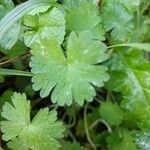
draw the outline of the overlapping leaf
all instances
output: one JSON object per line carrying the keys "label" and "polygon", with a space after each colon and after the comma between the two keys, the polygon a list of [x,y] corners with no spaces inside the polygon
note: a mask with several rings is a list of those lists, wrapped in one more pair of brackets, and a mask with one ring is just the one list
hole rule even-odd
{"label": "overlapping leaf", "polygon": [[63,13],[58,9],[54,7],[52,10],[49,10],[44,13],[40,13],[35,15],[26,15],[24,18],[24,24],[28,27],[28,31],[25,32],[24,36],[25,42],[27,46],[31,46],[31,44],[35,42],[41,38],[56,38],[59,44],[63,44],[62,43],[64,39],[65,31],[65,21]]}
{"label": "overlapping leaf", "polygon": [[26,101],[26,96],[27,95],[23,94],[14,93],[12,100],[13,105],[6,103],[5,104],[2,109],[3,110],[1,114],[6,120],[7,121],[1,121],[1,130],[4,134],[3,133],[2,139],[7,141],[11,140],[8,145],[11,148],[16,149],[23,148],[29,150],[27,149],[38,150],[44,150],[42,149],[48,150],[50,149],[57,150],[60,146],[59,142],[55,139],[62,138],[63,136],[62,132],[63,134],[64,128],[61,122],[55,120],[57,119],[56,115],[57,115],[56,111],[53,111],[49,112],[48,108],[39,111],[37,115],[34,117],[32,121],[30,121],[30,101]]}
{"label": "overlapping leaf", "polygon": [[110,66],[110,79],[107,85],[108,89],[111,90],[122,93],[123,102],[122,100],[122,107],[126,109],[128,112],[132,112],[133,113],[135,117],[139,118],[140,123],[145,117],[145,120],[149,116],[150,112],[149,110],[150,106],[150,63],[145,60],[142,52],[138,50],[130,50],[126,51],[116,50],[116,51],[113,55],[112,61],[111,59],[110,61],[111,65]]}
{"label": "overlapping leaf", "polygon": [[106,0],[102,2],[105,3],[114,3],[115,4],[116,3],[121,4],[125,7],[126,7],[128,11],[133,12],[136,10],[137,10],[137,8],[140,4],[140,0],[132,0],[134,1],[128,0]]}
{"label": "overlapping leaf", "polygon": [[0,15],[0,19],[1,19],[7,14],[5,13],[9,13],[7,12],[10,11],[14,6],[13,2],[11,1],[13,0],[0,0],[0,13],[1,11]]}
{"label": "overlapping leaf", "polygon": [[104,81],[108,81],[108,75],[106,72],[107,68],[101,65],[96,64],[101,63],[108,58],[108,54],[106,54],[106,47],[102,42],[92,40],[92,36],[90,32],[86,31],[78,35],[73,32],[69,36],[66,54],[66,58],[62,49],[54,39],[40,39],[39,42],[34,44],[31,52],[33,56],[31,60],[32,60],[30,64],[32,71],[35,75],[32,79],[33,85],[33,90],[39,90],[41,89],[40,93],[41,97],[45,97],[49,95],[53,88],[52,97],[52,102],[63,106],[64,104],[71,105],[74,99],[78,104],[83,105],[85,99],[88,101],[92,101],[93,97],[95,93],[94,87],[92,85],[100,87],[104,86]]}
{"label": "overlapping leaf", "polygon": [[85,150],[85,149],[82,145],[81,147],[79,143],[77,143],[73,142],[75,143],[67,142],[65,143],[64,144],[61,149],[62,150],[68,150],[66,149],[71,150]]}
{"label": "overlapping leaf", "polygon": [[102,6],[102,11],[101,9],[102,15],[102,19],[104,27],[106,32],[111,31],[111,36],[114,41],[123,41],[128,40],[130,39],[130,35],[134,26],[133,27],[132,19],[132,15],[128,12],[124,6],[118,3],[113,3],[109,2],[111,3],[107,3]]}
{"label": "overlapping leaf", "polygon": [[106,102],[101,104],[99,111],[100,114],[103,119],[107,121],[110,125],[115,125],[117,126],[122,122],[123,118],[123,112],[120,107],[116,104],[111,103],[113,102],[108,101]]}
{"label": "overlapping leaf", "polygon": [[134,142],[134,140],[130,134],[128,130],[120,128],[119,130],[116,130],[108,136],[106,140],[107,140],[108,147],[106,148],[109,150],[137,150],[136,146]]}
{"label": "overlapping leaf", "polygon": [[67,30],[70,34],[71,31],[76,31],[74,32],[79,33],[86,30],[92,31],[91,32],[93,36],[93,39],[105,40],[104,34],[104,30],[102,28],[101,21],[101,17],[100,19],[99,13],[97,9],[96,5],[90,2],[85,2],[84,4],[83,0],[78,7],[74,7],[66,10],[66,24]]}

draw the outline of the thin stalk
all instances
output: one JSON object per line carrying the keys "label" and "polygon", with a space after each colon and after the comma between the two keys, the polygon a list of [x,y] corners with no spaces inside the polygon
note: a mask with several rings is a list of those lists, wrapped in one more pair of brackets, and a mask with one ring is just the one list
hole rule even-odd
{"label": "thin stalk", "polygon": [[123,44],[118,44],[109,46],[107,47],[108,49],[118,47],[132,47],[144,50],[148,52],[150,52],[150,43],[121,43]]}
{"label": "thin stalk", "polygon": [[23,76],[32,77],[33,75],[31,72],[23,71],[16,70],[12,69],[8,69],[0,68],[0,75],[6,75],[19,76]]}
{"label": "thin stalk", "polygon": [[101,119],[97,119],[90,127],[90,129],[93,129],[96,125],[97,127],[97,124],[101,122],[102,123],[107,127],[109,133],[113,132],[112,131],[111,127],[109,125],[105,120]]}
{"label": "thin stalk", "polygon": [[0,66],[13,62],[17,60],[24,59],[30,55],[29,51],[28,53],[24,54],[20,56],[19,56],[6,60],[2,62],[0,62]]}
{"label": "thin stalk", "polygon": [[94,150],[98,150],[97,149],[95,145],[91,139],[88,128],[87,117],[87,110],[88,104],[86,104],[84,108],[84,125],[87,139],[91,146]]}

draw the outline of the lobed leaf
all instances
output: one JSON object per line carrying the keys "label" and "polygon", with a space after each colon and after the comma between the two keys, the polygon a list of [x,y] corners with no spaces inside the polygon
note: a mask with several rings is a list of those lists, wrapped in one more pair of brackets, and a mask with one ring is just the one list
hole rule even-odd
{"label": "lobed leaf", "polygon": [[52,10],[49,10],[44,13],[41,13],[33,15],[26,15],[24,18],[24,24],[28,27],[28,31],[25,32],[24,36],[25,44],[30,47],[32,44],[41,38],[56,38],[59,44],[63,44],[62,43],[64,39],[65,31],[65,21],[63,13],[58,9],[54,7]]}
{"label": "lobed leaf", "polygon": [[93,40],[94,39],[97,39],[102,41],[105,40],[104,34],[105,34],[104,30],[102,28],[101,22],[102,22],[97,8],[93,3],[89,2],[85,2],[84,4],[83,0],[81,4],[81,2],[77,2],[80,4],[78,7],[74,7],[66,10],[66,26],[67,30],[69,33],[73,31],[77,33],[79,33],[83,31],[87,30],[91,31]]}
{"label": "lobed leaf", "polygon": [[52,97],[52,102],[62,106],[66,104],[71,105],[74,99],[78,104],[83,105],[85,99],[88,101],[92,101],[93,97],[95,93],[94,87],[92,85],[100,87],[104,86],[104,81],[107,81],[109,77],[106,72],[107,68],[101,65],[98,65],[98,63],[102,63],[104,61],[108,58],[108,54],[106,54],[106,48],[105,44],[101,43],[102,42],[92,40],[92,35],[88,31],[80,33],[77,37],[77,34],[73,32],[69,36],[66,54],[66,58],[62,50],[57,42],[53,39],[43,39],[39,40],[39,42],[34,44],[31,52],[33,56],[31,59],[30,65],[32,69],[31,71],[35,74],[32,79],[33,85],[33,89],[37,91],[41,89],[40,93],[41,97],[45,97],[49,95],[53,88]]}
{"label": "lobed leaf", "polygon": [[12,98],[12,106],[11,104],[6,102],[2,109],[2,114],[1,112],[2,117],[6,119],[6,121],[1,121],[1,130],[3,133],[3,137],[2,135],[3,140],[9,141],[8,146],[13,149],[17,149],[21,148],[25,149],[40,150],[44,149],[45,150],[53,149],[54,150],[58,150],[60,146],[60,143],[56,140],[63,137],[64,127],[63,127],[61,122],[57,121],[57,115],[56,111],[51,111],[49,112],[48,108],[42,109],[38,112],[36,116],[31,120],[30,119],[30,101],[26,101],[26,95],[24,94],[14,93],[13,97]]}
{"label": "lobed leaf", "polygon": [[123,119],[124,114],[123,113],[122,109],[116,104],[114,104],[110,101],[106,101],[106,102],[101,104],[99,111],[100,114],[102,118],[103,119],[108,122],[108,124],[112,125],[116,125],[116,126],[120,125]]}
{"label": "lobed leaf", "polygon": [[102,17],[102,22],[104,26],[105,31],[108,32],[110,31],[111,32],[111,36],[114,41],[122,41],[129,40],[130,38],[133,27],[134,27],[132,21],[132,15],[126,10],[124,6],[118,3],[113,3],[109,2],[111,3],[107,3],[102,6],[102,11],[101,9]]}

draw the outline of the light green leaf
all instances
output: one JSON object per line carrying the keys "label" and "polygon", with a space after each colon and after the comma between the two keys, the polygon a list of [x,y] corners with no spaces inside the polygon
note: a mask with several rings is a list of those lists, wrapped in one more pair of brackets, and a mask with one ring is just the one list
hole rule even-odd
{"label": "light green leaf", "polygon": [[[128,111],[126,112],[131,112],[139,121],[140,123],[144,119],[148,120],[149,111],[150,107],[150,63],[145,60],[142,51],[134,50],[131,49],[126,51],[120,50],[116,50],[113,55],[112,59],[110,61],[110,79],[107,84],[107,88],[114,91],[119,92],[122,94],[122,107]],[[130,116],[129,114],[128,119]]]}
{"label": "light green leaf", "polygon": [[58,9],[54,7],[53,9],[44,13],[40,14],[32,15],[26,15],[24,18],[24,23],[29,29],[30,30],[26,31],[24,35],[25,43],[27,46],[30,46],[35,42],[41,38],[43,39],[46,38],[56,38],[57,42],[61,45],[64,39],[65,31],[65,21],[63,13]]}
{"label": "light green leaf", "polygon": [[80,5],[84,3],[90,2],[96,5],[97,7],[97,3],[101,0],[63,0],[63,3],[65,7],[65,8],[69,9],[68,8],[78,7]]}
{"label": "light green leaf", "polygon": [[71,8],[66,11],[66,24],[68,32],[75,31],[77,33],[79,33],[83,31],[87,30],[91,31],[93,37],[92,38],[94,39],[105,40],[104,34],[105,34],[103,29],[102,28],[101,21],[101,17],[100,19],[99,13],[96,6],[92,3],[91,3],[85,2],[87,3],[82,3],[77,7]]}
{"label": "light green leaf", "polygon": [[93,97],[95,93],[94,87],[92,85],[100,87],[104,86],[104,81],[107,81],[109,77],[106,72],[107,68],[101,65],[96,64],[101,63],[108,58],[108,54],[106,54],[106,46],[102,43],[98,41],[92,40],[92,35],[88,32],[82,32],[77,36],[73,31],[69,36],[67,48],[66,58],[61,48],[54,39],[47,39],[41,40],[37,43],[32,46],[32,50],[31,52],[33,56],[31,59],[32,60],[30,64],[32,71],[35,75],[32,79],[33,85],[33,89],[37,91],[41,89],[40,93],[41,97],[45,97],[49,95],[53,88],[52,97],[52,102],[62,106],[67,104],[68,106],[72,104],[73,100],[79,104],[83,105],[85,99],[88,101],[92,101]]}
{"label": "light green leaf", "polygon": [[1,130],[4,134],[3,133],[2,139],[7,141],[17,136],[20,132],[22,128],[29,125],[30,121],[30,102],[28,101],[26,101],[26,95],[24,94],[21,95],[21,94],[14,93],[12,100],[13,106],[9,103],[6,102],[2,109],[3,110],[1,114],[2,117],[8,120],[9,121],[2,121],[1,124]]}
{"label": "light green leaf", "polygon": [[7,144],[9,148],[13,149],[14,150],[29,150],[29,148],[24,145],[23,145],[22,141],[19,141],[18,138],[15,138],[12,140]]}
{"label": "light green leaf", "polygon": [[116,125],[117,126],[122,122],[123,118],[123,112],[120,107],[116,104],[114,104],[110,101],[106,101],[106,102],[101,104],[99,111],[100,114],[102,118],[103,119],[108,122],[108,124],[112,125]]}
{"label": "light green leaf", "polygon": [[132,21],[132,17],[130,13],[127,11],[126,10],[124,6],[118,3],[107,3],[103,5],[102,8],[101,13],[102,11],[102,20],[104,27],[104,28],[106,32],[111,31],[111,36],[114,41],[122,41],[129,40],[131,35],[130,35],[134,26],[133,25]]}
{"label": "light green leaf", "polygon": [[140,4],[140,0],[131,0],[133,1],[129,0],[106,0],[102,3],[116,3],[121,4],[129,10],[127,11],[133,12],[137,10],[137,8]]}
{"label": "light green leaf", "polygon": [[7,141],[11,140],[8,144],[9,147],[16,150],[20,148],[35,150],[48,150],[52,149],[54,150],[58,150],[60,146],[59,142],[56,140],[63,137],[64,128],[61,122],[57,121],[56,122],[57,116],[57,115],[56,111],[51,111],[49,112],[48,108],[42,109],[41,109],[35,117],[31,120],[30,119],[30,101],[26,101],[26,95],[24,94],[14,93],[12,100],[13,105],[6,103],[3,107],[1,115],[7,120],[5,121],[1,121],[1,130],[3,133],[2,139]]}

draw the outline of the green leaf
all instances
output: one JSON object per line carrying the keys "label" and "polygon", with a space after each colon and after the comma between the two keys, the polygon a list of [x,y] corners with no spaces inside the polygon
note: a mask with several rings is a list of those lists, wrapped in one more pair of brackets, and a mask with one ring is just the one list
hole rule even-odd
{"label": "green leaf", "polygon": [[102,11],[102,20],[104,27],[104,28],[106,32],[111,31],[111,36],[114,41],[122,41],[129,40],[131,35],[130,35],[134,26],[133,27],[132,19],[132,15],[127,11],[126,10],[124,6],[118,3],[107,3],[103,5],[102,8],[101,13]]}
{"label": "green leaf", "polygon": [[28,46],[30,46],[35,42],[41,38],[56,38],[59,44],[63,44],[62,43],[64,39],[65,31],[65,21],[63,13],[58,9],[54,7],[52,10],[46,12],[41,14],[31,15],[26,15],[24,18],[24,24],[29,28],[27,32],[26,31],[24,35],[25,43]]}
{"label": "green leaf", "polygon": [[11,96],[13,95],[13,91],[9,90],[6,90],[2,95],[0,98],[0,110],[5,103],[6,102],[11,102]]}
{"label": "green leaf", "polygon": [[12,8],[13,10],[14,5],[12,1],[13,0],[0,0],[0,19],[2,19]]}
{"label": "green leaf", "polygon": [[[63,0],[63,6],[64,4],[65,8],[69,9],[67,8],[71,8],[76,7],[80,5],[81,0]],[[86,0],[82,0],[84,1]]]}
{"label": "green leaf", "polygon": [[133,141],[133,139],[128,130],[124,129],[118,129],[120,130],[116,130],[107,137],[106,139],[108,146],[107,145],[107,150],[137,150],[136,146]]}
{"label": "green leaf", "polygon": [[68,150],[66,149],[71,150],[85,150],[85,149],[82,145],[81,147],[79,143],[75,143],[67,142],[65,143],[64,143],[61,149],[62,150]]}
{"label": "green leaf", "polygon": [[123,119],[123,112],[121,108],[116,104],[114,104],[110,101],[106,101],[106,102],[101,104],[99,111],[100,114],[102,118],[103,119],[109,123],[107,124],[114,125],[118,126],[120,123],[121,125],[121,123]]}
{"label": "green leaf", "polygon": [[100,19],[99,13],[96,6],[92,3],[91,3],[85,2],[87,3],[82,3],[77,7],[72,8],[67,10],[66,13],[66,21],[67,31],[70,33],[72,31],[79,33],[83,31],[87,30],[91,31],[92,35],[92,38],[95,39],[101,40],[105,40],[104,34],[105,34],[103,29],[102,28],[101,21],[101,17]]}
{"label": "green leaf", "polygon": [[62,49],[54,39],[47,39],[41,40],[37,43],[32,46],[32,50],[31,52],[33,56],[31,59],[32,60],[30,64],[32,71],[35,75],[32,79],[33,85],[33,89],[37,91],[41,89],[40,93],[41,97],[45,97],[49,95],[53,88],[52,97],[52,102],[62,106],[67,104],[68,106],[72,104],[73,100],[79,104],[83,105],[85,99],[88,101],[92,101],[93,97],[95,93],[94,87],[92,85],[100,87],[104,86],[104,81],[107,81],[109,77],[106,72],[107,68],[101,65],[96,64],[101,63],[108,58],[108,54],[106,54],[106,45],[98,41],[92,40],[92,35],[88,32],[82,32],[77,36],[73,31],[69,37],[67,46],[66,57],[65,56]]}
{"label": "green leaf", "polygon": [[80,6],[80,5],[85,3],[90,2],[96,5],[97,4],[99,0],[63,0],[63,3],[66,9]]}
{"label": "green leaf", "polygon": [[[128,111],[126,112],[131,112],[140,122],[144,119],[148,120],[148,118],[147,118],[150,113],[149,111],[150,107],[150,63],[145,60],[142,51],[134,50],[130,49],[125,51],[121,50],[116,50],[114,53],[112,58],[109,63],[110,63],[110,79],[107,84],[107,88],[110,90],[114,91],[119,92],[122,94],[122,107]],[[131,115],[127,116],[130,117],[130,116]]]}
{"label": "green leaf", "polygon": [[3,118],[7,119],[9,121],[2,121],[1,124],[1,129],[4,134],[3,134],[2,138],[7,141],[17,136],[22,128],[26,126],[30,123],[30,102],[28,101],[26,101],[26,97],[25,94],[21,95],[21,94],[14,93],[12,100],[13,106],[9,103],[6,102],[2,109],[3,110],[1,114]]}
{"label": "green leaf", "polygon": [[56,122],[57,116],[55,115],[57,115],[56,111],[51,111],[49,112],[48,108],[42,109],[38,112],[36,116],[31,120],[30,117],[30,101],[26,101],[26,95],[24,94],[14,93],[12,100],[13,105],[10,104],[6,102],[2,110],[3,110],[1,114],[6,120],[7,121],[1,121],[1,130],[3,133],[2,139],[7,141],[11,140],[8,144],[9,147],[13,149],[18,149],[23,147],[25,149],[40,150],[44,149],[45,150],[54,149],[52,150],[57,150],[60,146],[59,142],[56,140],[63,137],[64,127],[63,127],[61,122],[57,121]]}
{"label": "green leaf", "polygon": [[24,43],[23,41],[19,40],[18,40],[16,44],[10,49],[12,50],[9,50],[1,49],[2,52],[10,58],[12,58],[25,54],[27,50],[27,48]]}
{"label": "green leaf", "polygon": [[125,7],[131,12],[133,12],[137,10],[137,8],[140,4],[140,0],[132,0],[134,1],[128,0],[106,0],[102,3],[116,3],[121,4]]}
{"label": "green leaf", "polygon": [[135,141],[140,150],[149,150],[150,148],[150,132],[136,132],[135,137]]}

